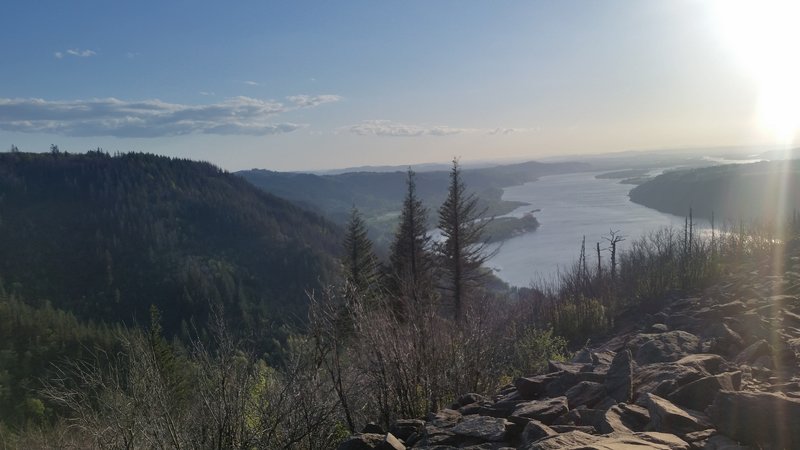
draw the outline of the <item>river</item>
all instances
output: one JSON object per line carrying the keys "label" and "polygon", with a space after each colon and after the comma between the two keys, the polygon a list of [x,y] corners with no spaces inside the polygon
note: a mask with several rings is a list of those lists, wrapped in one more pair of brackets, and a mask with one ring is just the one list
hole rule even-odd
{"label": "river", "polygon": [[594,178],[599,172],[546,176],[537,181],[504,189],[503,199],[526,202],[531,205],[520,207],[508,215],[517,217],[536,209],[541,210],[534,214],[540,222],[540,227],[535,231],[504,241],[496,254],[487,264],[495,270],[498,277],[515,286],[529,286],[531,281],[552,280],[561,268],[568,267],[576,260],[580,252],[581,238],[586,235],[587,260],[595,261],[595,243],[600,242],[602,248],[606,247],[603,238],[612,230],[621,232],[626,240],[617,247],[624,249],[630,242],[651,231],[671,225],[683,230],[684,218],[660,212],[632,202],[627,198],[632,185],[620,184],[619,180]]}

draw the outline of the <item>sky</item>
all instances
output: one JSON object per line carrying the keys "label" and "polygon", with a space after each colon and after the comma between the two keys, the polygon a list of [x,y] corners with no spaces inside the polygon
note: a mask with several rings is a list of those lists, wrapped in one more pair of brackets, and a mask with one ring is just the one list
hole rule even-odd
{"label": "sky", "polygon": [[735,9],[710,1],[477,1],[473,0],[299,1],[28,1],[6,0],[0,34],[0,150],[15,145],[23,151],[47,151],[52,143],[71,153],[100,147],[109,152],[140,151],[209,161],[229,170],[256,168],[296,170],[447,161],[458,155],[462,160],[513,159],[645,149],[759,145],[794,141],[800,98],[792,77],[776,80],[777,73],[797,74],[786,55],[800,45],[800,35],[782,31],[782,19],[796,29],[796,10],[777,0],[765,14],[762,1]]}

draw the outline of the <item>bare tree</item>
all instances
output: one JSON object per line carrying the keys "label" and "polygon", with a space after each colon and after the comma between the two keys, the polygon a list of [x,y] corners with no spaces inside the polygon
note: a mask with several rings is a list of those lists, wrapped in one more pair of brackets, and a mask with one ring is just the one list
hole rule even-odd
{"label": "bare tree", "polygon": [[612,285],[616,279],[617,271],[617,245],[621,242],[625,241],[625,237],[617,230],[610,230],[608,236],[603,237],[608,243],[608,249],[610,252],[610,274]]}

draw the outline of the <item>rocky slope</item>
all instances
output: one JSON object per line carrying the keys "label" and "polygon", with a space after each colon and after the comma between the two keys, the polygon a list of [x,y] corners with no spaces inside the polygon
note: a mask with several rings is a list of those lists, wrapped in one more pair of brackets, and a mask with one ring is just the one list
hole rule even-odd
{"label": "rocky slope", "polygon": [[540,450],[559,449],[763,449],[800,448],[800,371],[797,366],[800,349],[800,257],[792,257],[780,275],[771,275],[767,267],[730,277],[696,296],[672,300],[658,313],[645,316],[609,340],[579,351],[570,362],[550,362],[549,373],[518,379],[490,399],[476,394],[464,394],[449,408],[422,419],[397,420],[388,431],[373,425],[344,442],[338,449],[506,449]]}

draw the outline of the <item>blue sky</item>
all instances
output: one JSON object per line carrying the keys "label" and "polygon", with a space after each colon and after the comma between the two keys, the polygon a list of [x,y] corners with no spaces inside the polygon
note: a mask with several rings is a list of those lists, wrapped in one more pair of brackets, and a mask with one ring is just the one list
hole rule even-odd
{"label": "blue sky", "polygon": [[716,30],[713,8],[699,1],[353,1],[119,2],[107,1],[6,1],[0,36],[0,146],[16,145],[26,151],[45,151],[52,142],[69,151],[81,152],[98,146],[110,151],[142,151],[207,160],[231,170],[255,167],[283,170],[444,161],[457,155],[465,159],[521,158],[638,149],[769,143],[769,136],[754,125],[759,85]]}

